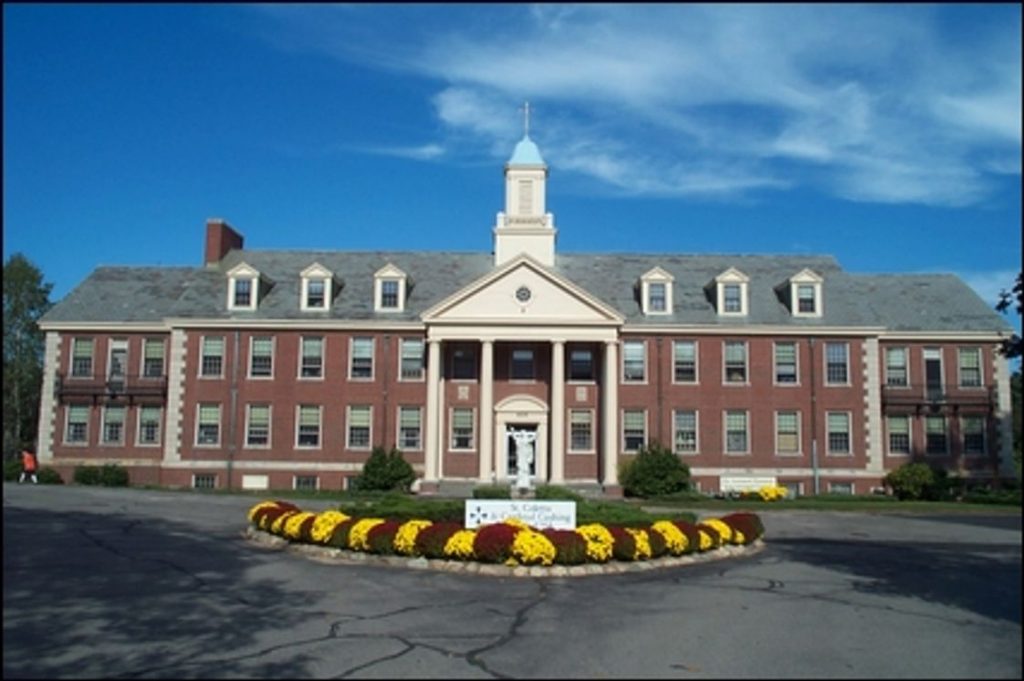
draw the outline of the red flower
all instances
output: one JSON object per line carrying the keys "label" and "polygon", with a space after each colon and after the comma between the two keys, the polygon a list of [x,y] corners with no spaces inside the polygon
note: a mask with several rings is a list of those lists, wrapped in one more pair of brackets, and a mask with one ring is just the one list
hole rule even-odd
{"label": "red flower", "polygon": [[512,555],[512,544],[520,528],[503,523],[497,523],[479,528],[475,537],[473,547],[474,553],[480,561],[488,562],[505,563]]}

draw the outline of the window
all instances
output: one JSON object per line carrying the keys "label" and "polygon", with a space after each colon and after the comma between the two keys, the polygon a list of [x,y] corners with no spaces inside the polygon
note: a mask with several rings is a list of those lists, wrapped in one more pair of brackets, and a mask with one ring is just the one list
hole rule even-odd
{"label": "window", "polygon": [[775,344],[774,349],[775,375],[775,383],[785,385],[794,385],[798,383],[797,362],[797,353],[796,344],[792,342],[780,342]]}
{"label": "window", "polygon": [[455,380],[475,380],[477,368],[475,348],[468,346],[462,346],[453,348],[452,359],[452,378]]}
{"label": "window", "polygon": [[644,382],[645,378],[645,341],[623,341],[623,382]]}
{"label": "window", "polygon": [[302,337],[301,342],[301,354],[300,377],[305,378],[323,378],[323,353],[324,341],[323,337],[317,336]]}
{"label": "window", "polygon": [[88,443],[88,424],[90,411],[90,407],[86,405],[69,405],[67,408],[67,425],[65,433],[65,442],[69,444]]}
{"label": "window", "polygon": [[360,405],[348,407],[348,449],[369,449],[371,441],[371,432],[372,410],[371,406]]}
{"label": "window", "polygon": [[319,489],[319,477],[314,475],[312,476],[294,476],[293,486],[295,490],[309,491],[315,491]]}
{"label": "window", "polygon": [[321,423],[321,407],[318,405],[299,405],[297,412],[298,414],[297,423],[296,446],[304,448],[318,448],[320,445]]}
{"label": "window", "polygon": [[75,338],[73,342],[71,374],[74,377],[92,377],[92,368],[94,340],[90,338]]}
{"label": "window", "polygon": [[724,308],[724,312],[737,313],[742,313],[742,293],[740,284],[726,284],[723,286]]}
{"label": "window", "polygon": [[215,446],[219,445],[220,428],[220,404],[202,403],[197,406],[198,413],[196,435],[196,444],[202,446]]}
{"label": "window", "polygon": [[472,450],[474,447],[474,413],[472,409],[468,408],[453,408],[451,418],[452,423],[451,446],[451,450]]}
{"label": "window", "polygon": [[593,436],[593,412],[590,410],[570,410],[570,435],[569,452],[586,452],[593,451],[594,447]]}
{"label": "window", "polygon": [[399,306],[399,281],[395,280],[383,280],[381,283],[381,308],[386,309],[397,309]]}
{"label": "window", "polygon": [[310,309],[323,309],[326,307],[325,286],[325,280],[321,279],[311,279],[306,282],[307,288],[305,306]]}
{"label": "window", "polygon": [[816,312],[816,303],[815,288],[813,284],[799,284],[797,287],[797,308],[800,313],[810,313],[812,314]]}
{"label": "window", "polygon": [[678,454],[693,454],[698,451],[697,428],[697,413],[693,410],[683,410],[674,412],[674,451]]}
{"label": "window", "polygon": [[725,360],[724,364],[725,378],[725,383],[746,383],[747,379],[747,347],[745,342],[726,341],[724,344],[724,354]]}
{"label": "window", "polygon": [[891,348],[886,348],[886,385],[892,387],[908,387],[907,356],[907,349],[904,347],[893,347]]}
{"label": "window", "polygon": [[724,315],[740,316],[748,314],[748,291],[749,277],[734,268],[730,268],[715,278],[716,294],[716,309],[718,313]]}
{"label": "window", "polygon": [[161,423],[161,408],[156,406],[141,406],[138,412],[138,426],[137,445],[159,445],[160,441]]}
{"label": "window", "polygon": [[300,309],[304,311],[326,311],[332,306],[333,273],[318,263],[314,263],[301,272]]}
{"label": "window", "polygon": [[535,378],[534,371],[534,351],[531,349],[513,349],[511,354],[510,377],[513,380],[532,380]]}
{"label": "window", "polygon": [[659,282],[652,282],[648,284],[648,311],[656,313],[667,311],[666,284]]}
{"label": "window", "polygon": [[674,341],[673,345],[674,367],[674,382],[679,383],[697,383],[696,341]]}
{"label": "window", "polygon": [[828,454],[850,454],[850,417],[848,413],[843,413],[829,412],[827,415],[827,430]]}
{"label": "window", "polygon": [[108,445],[120,445],[124,443],[124,431],[125,409],[123,406],[108,406],[103,409],[103,434],[102,443]]}
{"label": "window", "polygon": [[985,454],[985,424],[986,420],[984,416],[976,415],[962,417],[961,428],[963,439],[963,452],[970,455]]}
{"label": "window", "polygon": [[826,357],[826,384],[835,385],[843,385],[848,384],[849,371],[848,368],[848,343],[825,343]]}
{"label": "window", "polygon": [[911,450],[910,427],[910,421],[908,416],[904,415],[889,415],[887,418],[888,442],[888,452],[892,455],[909,455]]}
{"label": "window", "polygon": [[233,290],[233,307],[252,307],[252,279],[235,279]]}
{"label": "window", "polygon": [[942,416],[925,416],[926,454],[935,455],[947,454],[947,443],[945,418]]}
{"label": "window", "polygon": [[350,378],[355,379],[373,379],[373,365],[374,343],[373,338],[365,337],[352,338],[351,345],[351,355]]}
{"label": "window", "polygon": [[221,377],[223,368],[224,341],[224,337],[203,337],[201,353],[200,376],[205,377]]}
{"label": "window", "polygon": [[634,453],[644,446],[646,441],[646,436],[645,411],[641,410],[623,410],[623,451],[629,453]]}
{"label": "window", "polygon": [[852,482],[828,482],[828,490],[830,494],[853,495],[854,493],[854,486]]}
{"label": "window", "polygon": [[158,378],[163,376],[164,370],[164,341],[161,339],[145,339],[143,351],[143,368],[142,375],[147,378]]}
{"label": "window", "polygon": [[591,350],[587,349],[572,349],[569,354],[569,381],[590,381],[594,380],[593,362],[593,355]]}
{"label": "window", "polygon": [[246,446],[255,448],[266,447],[270,446],[270,419],[271,409],[270,405],[262,404],[249,404],[247,410]]}
{"label": "window", "polygon": [[407,450],[419,450],[422,448],[421,439],[421,409],[418,407],[399,407],[399,424],[398,445],[400,449]]}
{"label": "window", "polygon": [[796,411],[777,411],[776,416],[776,453],[780,455],[797,455],[801,453],[800,430],[800,414]]}
{"label": "window", "polygon": [[216,489],[216,474],[193,474],[193,489]]}
{"label": "window", "polygon": [[420,339],[401,339],[401,371],[400,375],[402,380],[422,380],[424,376],[424,342]]}
{"label": "window", "polygon": [[273,371],[273,347],[274,343],[272,337],[252,337],[251,342],[250,378],[265,377],[272,377]]}
{"label": "window", "polygon": [[798,481],[783,481],[779,484],[787,490],[787,498],[793,499],[803,495],[803,483]]}
{"label": "window", "polygon": [[109,352],[108,373],[108,382],[113,383],[119,383],[123,386],[126,376],[128,349],[128,341],[124,339],[112,339],[110,342]]}
{"label": "window", "polygon": [[981,354],[979,348],[959,348],[959,362],[960,371],[959,378],[961,387],[982,387],[981,364]]}
{"label": "window", "polygon": [[244,262],[237,265],[227,272],[228,282],[228,291],[227,306],[229,310],[256,310],[258,302],[257,298],[259,293],[258,284],[260,280],[260,273]]}
{"label": "window", "polygon": [[748,420],[746,411],[727,411],[725,415],[726,441],[726,453],[748,453]]}
{"label": "window", "polygon": [[408,283],[406,274],[394,265],[389,263],[374,274],[374,309],[379,312],[403,312],[408,288]]}

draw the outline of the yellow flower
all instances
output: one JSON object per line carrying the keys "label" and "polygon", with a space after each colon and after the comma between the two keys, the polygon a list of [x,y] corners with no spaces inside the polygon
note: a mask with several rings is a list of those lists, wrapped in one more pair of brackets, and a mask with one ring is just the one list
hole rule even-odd
{"label": "yellow flower", "polygon": [[714,545],[710,535],[704,530],[698,527],[698,531],[700,536],[700,542],[699,551],[705,551],[710,550]]}
{"label": "yellow flower", "polygon": [[553,563],[556,553],[556,548],[552,542],[541,533],[526,528],[520,530],[515,537],[512,548],[512,554],[521,563],[525,565],[541,564],[547,566]]}
{"label": "yellow flower", "polygon": [[633,556],[633,560],[644,560],[652,557],[652,551],[646,530],[640,529],[625,528],[627,532],[633,536],[636,548]]}
{"label": "yellow flower", "polygon": [[270,531],[275,534],[282,534],[284,530],[284,524],[289,518],[299,513],[299,511],[290,510],[281,514],[274,520],[270,526]]}
{"label": "yellow flower", "polygon": [[330,539],[336,526],[350,517],[336,510],[328,510],[319,514],[314,522],[311,532],[311,536],[314,542],[326,544]]}
{"label": "yellow flower", "polygon": [[732,541],[732,530],[729,525],[718,519],[712,518],[701,521],[702,522],[718,531],[723,543],[730,542]]}
{"label": "yellow flower", "polygon": [[591,561],[598,562],[606,562],[611,558],[613,550],[614,540],[609,530],[601,524],[593,523],[576,528],[576,532],[586,540],[587,546],[587,556]]}
{"label": "yellow flower", "polygon": [[296,540],[300,539],[300,532],[301,526],[308,518],[314,518],[317,514],[310,512],[300,512],[294,514],[287,519],[284,525],[284,532],[285,536],[291,539]]}
{"label": "yellow flower", "polygon": [[368,536],[370,529],[386,521],[380,518],[366,518],[358,521],[352,526],[349,536],[349,548],[353,550],[362,551],[369,551]]}
{"label": "yellow flower", "polygon": [[444,548],[444,554],[447,556],[460,559],[470,559],[474,558],[473,545],[476,533],[476,531],[471,529],[464,529],[455,532],[447,541]]}
{"label": "yellow flower", "polygon": [[247,518],[252,523],[257,512],[263,509],[276,508],[278,503],[275,501],[263,501],[253,506],[247,513]]}
{"label": "yellow flower", "polygon": [[676,556],[681,555],[685,552],[688,545],[688,541],[686,536],[674,523],[667,521],[657,521],[652,526],[652,530],[657,531],[665,538],[667,548],[671,554]]}
{"label": "yellow flower", "polygon": [[734,530],[734,543],[742,545],[746,543],[745,537],[742,532],[738,530]]}
{"label": "yellow flower", "polygon": [[517,528],[524,529],[529,528],[529,525],[520,519],[515,517],[509,517],[501,521],[506,524]]}
{"label": "yellow flower", "polygon": [[412,555],[415,551],[415,545],[416,539],[420,531],[425,528],[430,526],[432,522],[428,520],[410,520],[401,525],[395,535],[394,544],[395,549],[399,554],[408,555]]}

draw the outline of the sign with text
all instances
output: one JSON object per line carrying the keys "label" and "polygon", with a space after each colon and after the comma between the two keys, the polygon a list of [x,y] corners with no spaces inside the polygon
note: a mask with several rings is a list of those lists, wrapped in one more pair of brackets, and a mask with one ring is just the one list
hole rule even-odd
{"label": "sign with text", "polygon": [[464,527],[472,530],[480,526],[501,522],[509,518],[516,518],[535,528],[576,529],[576,501],[498,500],[483,500],[471,499],[465,501],[465,512]]}
{"label": "sign with text", "polygon": [[722,476],[720,479],[720,492],[732,492],[755,491],[763,487],[776,485],[776,477],[772,476]]}

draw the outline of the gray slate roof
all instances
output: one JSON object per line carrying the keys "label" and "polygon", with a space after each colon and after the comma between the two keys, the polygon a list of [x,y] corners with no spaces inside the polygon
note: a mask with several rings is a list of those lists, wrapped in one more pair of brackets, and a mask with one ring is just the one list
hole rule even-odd
{"label": "gray slate roof", "polygon": [[[958,277],[948,274],[924,275],[861,275],[845,273],[831,256],[660,254],[557,254],[554,271],[617,310],[630,325],[781,325],[803,327],[880,327],[908,331],[1010,331],[1012,327]],[[82,322],[158,322],[166,318],[223,319],[325,319],[418,321],[424,311],[493,270],[493,255],[484,253],[375,251],[369,252],[337,251],[233,250],[214,267],[100,267],[42,317],[41,323]],[[807,267],[823,277],[824,316],[820,319],[792,318],[778,291],[788,278]],[[243,261],[273,283],[254,312],[227,310],[226,272]],[[319,314],[299,310],[301,271],[316,262],[332,271],[341,285],[330,311]],[[407,273],[411,284],[405,313],[380,315],[373,311],[373,273],[390,263]],[[714,278],[732,266],[749,277],[749,317],[718,317],[712,299]],[[637,286],[640,277],[657,266],[674,276],[674,302],[672,315],[645,318],[641,311]]]}

